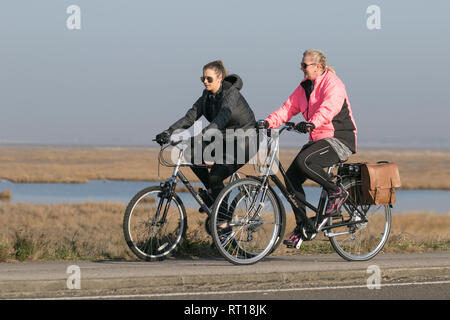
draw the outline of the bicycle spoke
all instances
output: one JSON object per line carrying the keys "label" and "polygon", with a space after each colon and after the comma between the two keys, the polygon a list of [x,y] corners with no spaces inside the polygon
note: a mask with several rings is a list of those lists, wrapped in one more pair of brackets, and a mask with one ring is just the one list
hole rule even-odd
{"label": "bicycle spoke", "polygon": [[[271,191],[267,193],[264,203],[260,203],[261,191],[260,182],[253,180],[253,179],[241,179],[226,187],[219,196],[213,213],[213,217],[217,231],[213,233],[213,238],[219,250],[228,261],[238,264],[246,264],[253,263],[261,259],[270,252],[275,243],[278,239],[278,235],[281,225],[280,211],[278,207],[278,203]],[[224,221],[228,221],[228,226],[232,231],[222,235],[219,227]],[[222,210],[227,207],[226,215]],[[244,183],[247,180],[251,181],[248,183]]]}
{"label": "bicycle spoke", "polygon": [[391,216],[389,206],[380,206],[358,205],[355,203],[359,199],[356,195],[358,194],[360,185],[358,181],[353,181],[345,186],[350,189],[350,197],[343,206],[341,220],[355,223],[351,225],[338,227],[331,229],[334,236],[330,237],[331,244],[339,255],[348,260],[368,260],[375,256],[383,247],[387,240],[389,233]]}
{"label": "bicycle spoke", "polygon": [[184,238],[186,232],[185,213],[175,197],[169,200],[160,197],[161,191],[161,187],[149,187],[138,193],[132,200],[128,206],[124,218],[124,233],[127,243],[130,248],[140,259],[147,260],[162,259],[170,253],[174,251]]}

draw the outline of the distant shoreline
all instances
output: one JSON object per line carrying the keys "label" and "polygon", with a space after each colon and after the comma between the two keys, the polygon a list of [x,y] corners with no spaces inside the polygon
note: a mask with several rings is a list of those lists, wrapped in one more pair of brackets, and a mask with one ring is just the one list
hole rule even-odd
{"label": "distant shoreline", "polygon": [[[10,183],[19,184],[87,184],[91,182],[98,181],[119,181],[140,182],[157,183],[162,181],[166,178],[161,177],[161,179],[157,180],[142,180],[138,179],[134,180],[128,179],[92,179],[85,181],[64,182],[54,181],[37,181],[27,182],[21,181],[17,182],[4,179],[0,179],[0,181],[6,181]],[[448,188],[414,188],[406,187],[408,188],[400,187],[399,190],[422,190],[449,191],[450,187]],[[309,180],[304,183],[304,186],[311,187],[315,188],[315,187],[319,188],[321,186]],[[189,192],[180,181],[179,185],[181,186],[177,187],[177,192]],[[197,183],[201,182],[197,179],[194,178],[189,180],[192,182]],[[4,190],[0,189],[0,194]]]}
{"label": "distant shoreline", "polygon": [[[160,147],[154,143],[148,145],[138,144],[129,144],[125,145],[117,144],[62,144],[28,143],[0,143],[0,147],[29,147],[70,148],[147,148],[160,149]],[[417,147],[393,146],[382,145],[378,146],[370,146],[366,147],[364,146],[358,145],[358,152],[368,150],[384,150],[419,151],[427,151],[425,150],[438,151],[440,150],[445,151],[450,151],[450,146],[443,147],[441,146],[429,147],[431,146]],[[281,144],[280,148],[288,150],[299,150],[302,145],[302,142],[298,145],[291,144],[287,145]]]}
{"label": "distant shoreline", "polygon": [[[133,147],[113,146],[0,146],[0,180],[6,180],[16,183],[87,183],[91,180],[136,181],[163,181],[171,175],[173,169],[158,165],[158,154],[160,149],[156,147],[137,146]],[[401,189],[410,190],[450,190],[450,150],[416,149],[393,150],[385,149],[361,149],[349,158],[348,163],[363,162],[373,162],[385,160],[397,163],[399,167],[402,184]],[[283,148],[280,154],[280,160],[284,167],[288,167],[297,153],[299,149]],[[239,171],[244,174],[258,175],[253,165],[247,164]],[[199,181],[187,167],[182,170],[190,181]],[[308,180],[306,185],[311,186],[316,185]]]}

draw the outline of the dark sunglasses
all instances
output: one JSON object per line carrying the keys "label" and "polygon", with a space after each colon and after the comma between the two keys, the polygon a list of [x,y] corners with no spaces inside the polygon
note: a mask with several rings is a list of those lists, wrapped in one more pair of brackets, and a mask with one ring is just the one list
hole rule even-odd
{"label": "dark sunglasses", "polygon": [[212,83],[214,79],[213,78],[208,76],[209,77],[205,77],[203,76],[201,77],[200,78],[201,82],[204,83],[205,79],[206,79],[208,83]]}
{"label": "dark sunglasses", "polygon": [[301,67],[302,69],[306,69],[308,66],[318,64],[316,63],[307,64],[305,63],[301,63]]}

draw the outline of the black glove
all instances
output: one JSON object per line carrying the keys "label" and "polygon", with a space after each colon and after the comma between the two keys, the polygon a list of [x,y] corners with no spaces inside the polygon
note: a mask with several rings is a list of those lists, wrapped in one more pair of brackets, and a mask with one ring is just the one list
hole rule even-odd
{"label": "black glove", "polygon": [[256,124],[256,128],[259,129],[265,129],[269,128],[269,122],[266,120],[258,120]]}
{"label": "black glove", "polygon": [[302,133],[307,133],[313,130],[314,130],[315,126],[314,124],[307,122],[300,122],[295,125],[294,129]]}
{"label": "black glove", "polygon": [[155,139],[157,143],[161,145],[161,146],[168,143],[170,138],[171,134],[170,130],[166,130],[161,133],[157,135],[156,134],[156,139]]}

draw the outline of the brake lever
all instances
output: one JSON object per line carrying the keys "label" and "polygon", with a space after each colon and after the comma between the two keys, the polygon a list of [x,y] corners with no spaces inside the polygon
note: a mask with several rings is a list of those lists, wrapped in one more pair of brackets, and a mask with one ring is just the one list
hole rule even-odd
{"label": "brake lever", "polygon": [[295,123],[293,122],[286,122],[285,124],[286,128],[288,131],[292,131],[294,129],[295,125]]}
{"label": "brake lever", "polygon": [[175,146],[183,142],[183,140],[179,140],[177,141],[171,141],[170,144],[171,146]]}

